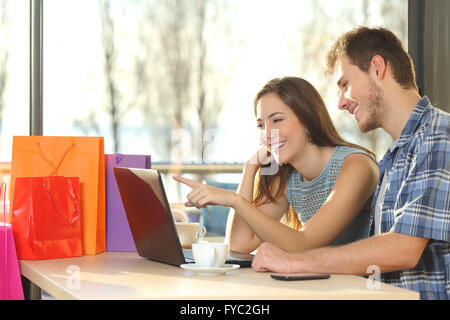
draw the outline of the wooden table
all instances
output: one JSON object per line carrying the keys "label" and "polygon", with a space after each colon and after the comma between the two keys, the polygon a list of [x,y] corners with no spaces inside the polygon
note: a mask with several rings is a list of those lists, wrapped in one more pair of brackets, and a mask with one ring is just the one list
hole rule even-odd
{"label": "wooden table", "polygon": [[344,275],[332,275],[329,279],[323,280],[295,281],[281,281],[270,278],[269,273],[259,273],[250,268],[241,268],[223,275],[201,276],[181,268],[147,260],[134,253],[105,252],[94,256],[86,255],[82,257],[50,260],[32,261],[19,260],[21,273],[35,285],[46,291],[57,299],[168,299],[172,300],[183,299],[189,300],[198,299],[236,300],[243,299],[248,300],[333,299],[419,299],[419,293],[380,283],[380,287],[376,289],[368,288],[367,279],[358,276]]}

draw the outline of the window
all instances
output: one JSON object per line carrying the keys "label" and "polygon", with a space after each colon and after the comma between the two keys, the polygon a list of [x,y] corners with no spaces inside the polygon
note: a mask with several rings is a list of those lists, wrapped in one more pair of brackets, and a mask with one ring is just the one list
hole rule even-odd
{"label": "window", "polygon": [[[12,149],[12,137],[15,135],[29,135],[29,1],[23,1],[1,0],[0,3],[0,176],[1,182],[6,181],[9,189],[11,155]],[[0,221],[3,221],[3,193],[0,201],[1,215]],[[7,200],[6,207],[6,211],[9,212],[9,200]]]}
{"label": "window", "polygon": [[[271,78],[292,75],[303,77],[314,84],[326,101],[337,128],[345,138],[375,151],[380,158],[390,142],[390,137],[380,130],[367,135],[360,134],[355,121],[349,115],[337,111],[337,100],[334,79],[326,79],[323,74],[323,58],[328,48],[341,34],[358,25],[383,25],[394,31],[406,45],[407,15],[407,0],[340,1],[312,0],[308,1],[286,0],[203,0],[191,1],[169,0],[164,1],[46,0],[44,6],[44,135],[99,135],[105,137],[105,153],[125,153],[152,154],[152,162],[178,163],[243,162],[256,150],[258,140],[252,108],[254,94]],[[230,179],[240,180],[238,173]]]}

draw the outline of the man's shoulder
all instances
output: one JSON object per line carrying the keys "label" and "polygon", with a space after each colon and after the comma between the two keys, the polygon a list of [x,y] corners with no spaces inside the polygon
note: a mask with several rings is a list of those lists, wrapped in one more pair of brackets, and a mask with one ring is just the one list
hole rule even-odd
{"label": "man's shoulder", "polygon": [[426,120],[426,123],[429,127],[431,133],[446,133],[450,132],[450,114],[440,109],[431,106],[429,112],[429,114]]}
{"label": "man's shoulder", "polygon": [[425,113],[423,118],[422,118],[414,136],[413,135],[413,139],[420,143],[424,143],[425,141],[446,142],[450,143],[450,114],[446,112],[435,107],[430,106],[430,107]]}
{"label": "man's shoulder", "polygon": [[419,122],[414,132],[403,146],[402,148],[402,152],[397,155],[402,159],[409,159],[408,163],[414,160],[428,158],[429,159],[433,158],[433,161],[426,161],[431,166],[443,166],[442,162],[447,162],[450,157],[450,115],[446,112],[434,107],[430,106],[425,111]]}

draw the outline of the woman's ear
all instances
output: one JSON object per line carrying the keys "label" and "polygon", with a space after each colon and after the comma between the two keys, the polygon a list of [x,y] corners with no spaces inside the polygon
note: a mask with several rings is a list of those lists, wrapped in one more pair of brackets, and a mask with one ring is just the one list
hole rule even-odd
{"label": "woman's ear", "polygon": [[311,136],[309,130],[306,130],[306,133],[308,138],[309,144],[313,144]]}

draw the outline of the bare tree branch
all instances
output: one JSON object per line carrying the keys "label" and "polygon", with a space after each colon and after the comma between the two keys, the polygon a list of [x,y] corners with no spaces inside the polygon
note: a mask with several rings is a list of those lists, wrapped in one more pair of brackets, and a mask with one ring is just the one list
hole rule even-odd
{"label": "bare tree branch", "polygon": [[9,56],[8,45],[6,41],[8,29],[9,24],[8,19],[7,4],[7,0],[2,0],[0,3],[0,37],[1,35],[4,42],[0,48],[0,132],[2,127],[3,121],[3,114],[5,106],[5,93],[7,88],[8,78],[8,62]]}
{"label": "bare tree branch", "polygon": [[[119,78],[118,61],[120,45],[116,44],[120,41],[116,33],[116,26],[115,18],[112,11],[112,1],[106,0],[98,0],[101,26],[101,41],[103,49],[103,72],[105,80],[106,98],[106,102],[103,108],[109,118],[109,123],[111,131],[114,152],[119,152],[121,149],[121,144],[120,129],[126,115],[138,104],[145,86],[146,77],[145,68],[142,67],[143,61],[136,59],[134,70],[131,71],[135,76],[135,83],[136,93],[127,102],[125,99],[124,89]],[[74,119],[73,124],[86,135],[92,132],[99,135],[101,134],[98,119],[99,110],[95,109],[91,109],[85,117],[81,119]]]}
{"label": "bare tree branch", "polygon": [[[307,23],[299,26],[299,41],[290,43],[291,54],[297,65],[299,75],[312,82],[325,100],[331,97],[336,89],[333,78],[324,78],[321,71],[327,51],[331,44],[343,33],[349,30],[348,26],[343,26],[343,29],[335,28],[330,28],[328,22],[332,19],[327,10],[327,0],[317,0],[311,1],[312,11],[311,20]],[[355,15],[354,2],[349,2],[348,6],[343,6],[340,10],[339,14],[340,20],[349,24],[349,26],[364,25],[370,26],[374,16],[382,20],[377,25],[387,23],[394,32],[401,38],[406,36],[406,17],[398,7],[403,5],[389,0],[383,0],[378,2],[374,5],[368,0],[364,0],[358,3],[360,7]],[[379,144],[386,139],[385,135],[379,130],[372,131],[365,135],[359,131],[357,124],[349,115],[339,112],[334,119],[336,126],[343,135],[347,137],[351,136],[355,138],[367,147],[377,153],[385,148]]]}

